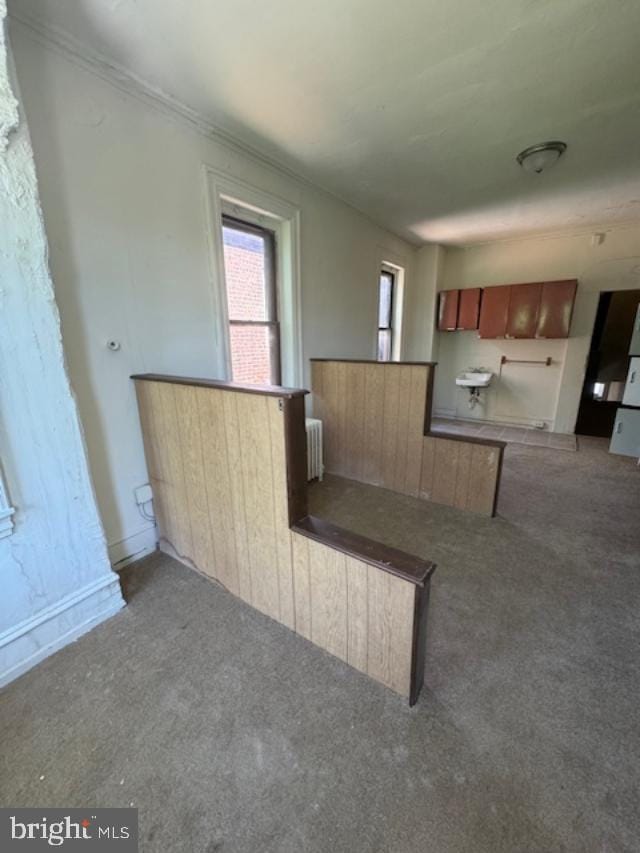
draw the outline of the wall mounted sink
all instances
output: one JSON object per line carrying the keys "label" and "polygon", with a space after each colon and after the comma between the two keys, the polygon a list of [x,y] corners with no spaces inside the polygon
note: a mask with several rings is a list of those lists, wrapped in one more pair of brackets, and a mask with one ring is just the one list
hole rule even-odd
{"label": "wall mounted sink", "polygon": [[464,387],[483,388],[488,387],[494,374],[491,372],[482,372],[466,371],[459,374],[456,378],[456,385]]}

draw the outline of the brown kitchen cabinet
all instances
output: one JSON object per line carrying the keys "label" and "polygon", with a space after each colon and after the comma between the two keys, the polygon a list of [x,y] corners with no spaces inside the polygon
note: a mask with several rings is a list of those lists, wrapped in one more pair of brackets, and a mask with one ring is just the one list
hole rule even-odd
{"label": "brown kitchen cabinet", "polygon": [[460,291],[458,313],[457,330],[477,330],[478,328],[481,297],[481,288],[474,288],[464,289]]}
{"label": "brown kitchen cabinet", "polygon": [[438,323],[437,327],[439,331],[452,331],[456,330],[458,321],[458,312],[460,291],[457,289],[453,290],[446,290],[440,291],[439,297]]}
{"label": "brown kitchen cabinet", "polygon": [[506,334],[511,286],[490,286],[483,289],[479,323],[479,338],[504,338]]}
{"label": "brown kitchen cabinet", "polygon": [[563,281],[543,282],[542,287],[539,314],[535,338],[565,338],[569,336],[570,326],[577,287],[577,280],[561,280]]}
{"label": "brown kitchen cabinet", "polygon": [[530,339],[536,336],[540,307],[542,287],[542,283],[528,283],[526,284],[515,284],[510,286],[509,304],[505,337],[516,339]]}
{"label": "brown kitchen cabinet", "polygon": [[479,326],[479,337],[484,338],[530,339],[565,338],[569,336],[570,325],[577,287],[577,280],[561,280],[563,281],[540,282],[495,286],[484,288],[482,292]]}

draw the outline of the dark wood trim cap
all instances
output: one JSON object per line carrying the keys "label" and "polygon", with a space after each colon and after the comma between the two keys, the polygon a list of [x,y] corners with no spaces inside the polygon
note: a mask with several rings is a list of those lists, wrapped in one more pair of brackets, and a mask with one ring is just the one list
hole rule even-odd
{"label": "dark wood trim cap", "polygon": [[427,615],[430,591],[430,580],[423,587],[416,586],[415,590],[412,644],[411,673],[409,703],[411,707],[416,703],[424,681],[424,674],[426,653],[427,631]]}
{"label": "dark wood trim cap", "polygon": [[430,429],[424,433],[425,437],[449,440],[494,447],[502,451],[506,448],[507,442],[495,439],[485,438],[462,434],[452,433],[435,429]]}
{"label": "dark wood trim cap", "polygon": [[436,366],[438,362],[426,361],[381,361],[373,359],[339,358],[314,357],[309,359],[310,362],[328,362],[351,363],[406,366]]}
{"label": "dark wood trim cap", "polygon": [[223,390],[289,399],[303,397],[310,392],[305,389],[294,389],[277,386],[268,386],[246,385],[218,380],[158,374],[136,374],[129,377],[133,380],[140,381],[151,381],[211,388]]}
{"label": "dark wood trim cap", "polygon": [[295,522],[291,527],[292,530],[306,537],[322,543],[334,549],[419,586],[423,586],[435,571],[436,565],[431,562],[367,538],[314,516],[307,516]]}

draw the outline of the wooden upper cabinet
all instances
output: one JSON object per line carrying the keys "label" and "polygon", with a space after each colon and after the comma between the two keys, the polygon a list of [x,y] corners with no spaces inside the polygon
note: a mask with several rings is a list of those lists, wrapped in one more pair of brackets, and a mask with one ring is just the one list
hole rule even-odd
{"label": "wooden upper cabinet", "polygon": [[456,330],[458,321],[458,312],[460,291],[456,289],[454,290],[444,290],[439,292],[438,331],[451,331]]}
{"label": "wooden upper cabinet", "polygon": [[577,280],[564,280],[495,286],[459,291],[458,329],[477,328],[473,323],[473,314],[480,304],[478,329],[480,338],[508,339],[559,338],[568,338],[577,287]]}
{"label": "wooden upper cabinet", "polygon": [[505,338],[506,332],[511,286],[491,286],[483,289],[479,323],[479,338]]}
{"label": "wooden upper cabinet", "polygon": [[534,338],[537,330],[542,288],[542,283],[531,283],[529,284],[518,284],[510,286],[510,294],[506,333],[506,338]]}
{"label": "wooden upper cabinet", "polygon": [[476,288],[464,289],[460,291],[459,302],[457,329],[462,330],[474,330],[478,329],[480,307],[481,295],[481,288]]}
{"label": "wooden upper cabinet", "polygon": [[570,326],[577,287],[577,280],[565,280],[563,281],[543,282],[542,287],[539,314],[535,338],[565,338],[569,336]]}

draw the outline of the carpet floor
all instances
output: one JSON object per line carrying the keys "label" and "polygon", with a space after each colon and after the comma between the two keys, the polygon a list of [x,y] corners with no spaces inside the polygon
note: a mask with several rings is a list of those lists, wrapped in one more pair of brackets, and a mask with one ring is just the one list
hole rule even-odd
{"label": "carpet floor", "polygon": [[0,697],[0,804],[16,806],[137,806],[142,851],[259,853],[414,853],[552,853],[621,853],[640,849],[639,775],[640,641],[640,473],[632,459],[608,456],[601,441],[581,440],[578,454],[514,444],[507,447],[498,518],[488,519],[332,477],[310,489],[313,513],[438,562],[430,606],[425,690],[412,710],[398,697],[233,598],[222,589],[162,554],[153,555],[123,572],[128,608],[8,686]]}

